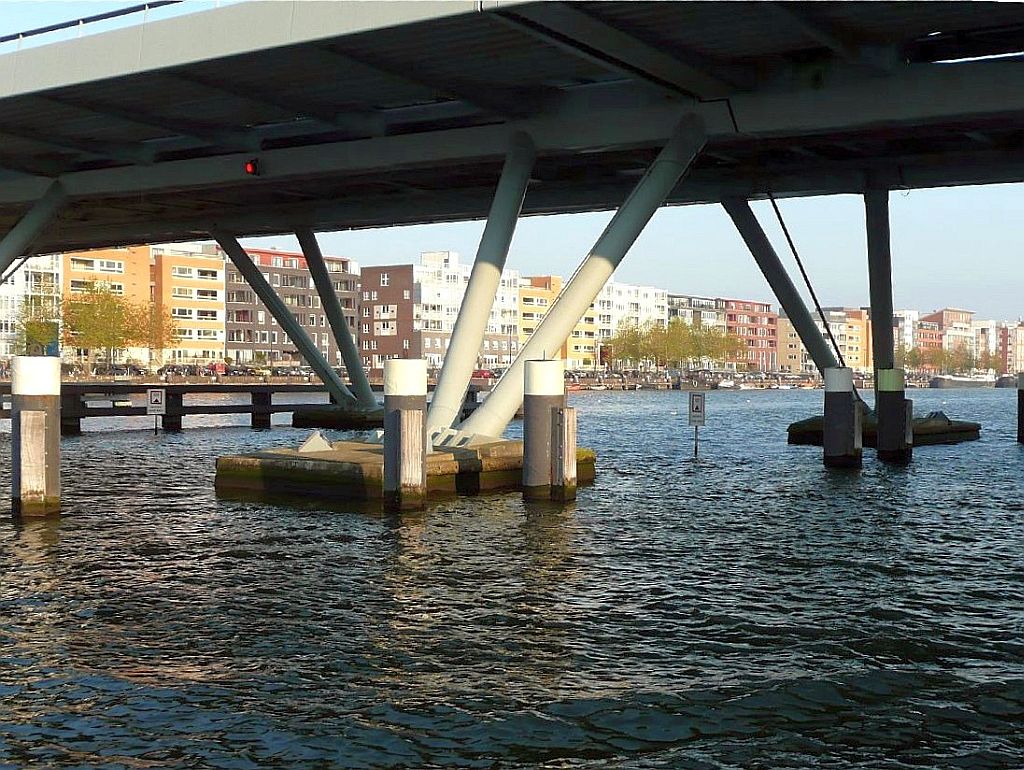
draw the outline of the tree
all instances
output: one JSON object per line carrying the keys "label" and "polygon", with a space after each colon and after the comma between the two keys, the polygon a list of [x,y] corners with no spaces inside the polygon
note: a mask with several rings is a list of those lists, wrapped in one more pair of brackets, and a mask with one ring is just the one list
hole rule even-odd
{"label": "tree", "polygon": [[639,363],[644,355],[644,341],[642,329],[634,324],[622,323],[618,329],[615,335],[609,339],[605,346],[610,351],[609,356],[612,360],[619,362],[629,362]]}
{"label": "tree", "polygon": [[65,344],[89,350],[90,363],[93,363],[93,350],[104,350],[106,366],[111,367],[115,351],[128,347],[133,339],[132,330],[128,324],[132,309],[126,299],[100,284],[93,284],[83,292],[74,294],[63,301],[62,312]]}
{"label": "tree", "polygon": [[47,297],[30,295],[24,298],[20,306],[17,326],[19,331],[21,352],[30,355],[43,353],[45,349],[58,340],[59,332],[59,315],[56,299]]}
{"label": "tree", "polygon": [[140,304],[126,303],[126,314],[125,319],[128,344],[148,349],[150,362],[152,366],[155,353],[157,358],[161,357],[162,351],[171,346],[176,338],[176,323],[166,309],[153,304]]}

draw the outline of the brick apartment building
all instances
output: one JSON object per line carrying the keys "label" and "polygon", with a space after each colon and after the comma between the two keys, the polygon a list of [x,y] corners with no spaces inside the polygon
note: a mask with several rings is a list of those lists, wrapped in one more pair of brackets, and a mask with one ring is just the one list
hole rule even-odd
{"label": "brick apartment building", "polygon": [[[301,363],[301,358],[292,342],[233,265],[226,262],[225,308],[226,312],[226,356],[235,363],[274,362]],[[332,366],[341,364],[341,353],[334,340],[303,255],[274,249],[246,249],[247,253]],[[358,266],[348,258],[324,256],[326,265],[350,328],[355,333],[357,308]]]}
{"label": "brick apartment building", "polygon": [[747,362],[749,367],[761,371],[776,371],[778,364],[778,315],[771,311],[771,304],[743,300],[724,299],[727,332],[740,338],[747,347]]}
{"label": "brick apartment building", "polygon": [[423,335],[419,307],[420,298],[414,265],[365,266],[361,273],[362,291],[359,314],[359,344],[364,367],[374,375],[382,375],[384,359],[392,358],[415,358],[421,356]]}

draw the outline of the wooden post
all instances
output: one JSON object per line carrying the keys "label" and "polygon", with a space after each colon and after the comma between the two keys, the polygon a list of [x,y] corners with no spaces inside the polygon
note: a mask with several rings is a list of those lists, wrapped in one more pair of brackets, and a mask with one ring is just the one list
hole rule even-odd
{"label": "wooden post", "polygon": [[574,407],[556,407],[552,410],[551,465],[551,481],[550,496],[552,500],[563,502],[575,500],[577,491],[577,413]]}
{"label": "wooden post", "polygon": [[251,392],[251,402],[252,406],[251,419],[251,428],[270,428],[272,423],[272,413],[270,409],[272,402],[272,393],[270,390],[262,391],[255,390]]}
{"label": "wooden post", "polygon": [[59,514],[60,508],[60,435],[61,375],[59,358],[19,356],[13,359],[12,374],[12,405],[11,409],[12,429],[12,514],[16,517],[35,517]]}
{"label": "wooden post", "polygon": [[1017,424],[1017,442],[1024,444],[1024,373],[1019,373],[1017,384],[1018,391]]}
{"label": "wooden post", "polygon": [[412,510],[422,508],[425,502],[427,485],[426,476],[427,432],[426,409],[427,379],[426,361],[422,359],[387,359],[384,368],[384,397],[383,494],[385,507],[390,510]]}
{"label": "wooden post", "polygon": [[525,374],[523,412],[523,433],[524,437],[522,475],[523,496],[528,499],[547,499],[551,496],[552,476],[552,444],[553,428],[552,419],[555,409],[565,407],[564,361],[560,360],[530,360],[525,362]]}

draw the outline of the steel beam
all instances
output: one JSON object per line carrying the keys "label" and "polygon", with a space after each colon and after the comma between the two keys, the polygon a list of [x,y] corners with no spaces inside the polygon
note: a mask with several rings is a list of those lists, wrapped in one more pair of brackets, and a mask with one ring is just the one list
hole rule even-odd
{"label": "steel beam", "polygon": [[888,189],[869,189],[864,195],[866,221],[870,304],[871,308],[873,358],[875,370],[895,368],[895,349],[893,325],[893,310]]}
{"label": "steel beam", "polygon": [[483,403],[459,428],[460,433],[471,435],[500,436],[523,401],[524,389],[524,369],[526,361],[555,357],[647,223],[688,169],[705,144],[706,136],[703,121],[696,115],[688,114],[678,123],[669,140],[617,212],[513,362]]}
{"label": "steel beam", "polygon": [[0,275],[4,275],[16,259],[25,254],[41,231],[53,220],[67,200],[66,192],[59,181],[53,181],[45,193],[35,204],[0,241]]}
{"label": "steel beam", "polygon": [[428,414],[428,432],[442,431],[450,427],[459,419],[462,406],[482,343],[517,221],[522,207],[535,157],[535,149],[528,135],[520,133],[513,136],[507,157],[495,192],[476,256]]}
{"label": "steel beam", "polygon": [[817,327],[811,314],[746,200],[738,198],[727,198],[722,201],[723,207],[729,215],[758,265],[780,305],[793,325],[815,365],[823,374],[826,369],[840,368],[834,353]]}
{"label": "steel beam", "polygon": [[238,242],[234,235],[214,227],[210,233],[246,280],[309,365],[322,380],[327,390],[338,404],[355,405],[357,400],[333,370],[289,309],[266,280],[261,272]]}
{"label": "steel beam", "polygon": [[330,325],[334,339],[340,350],[359,405],[364,408],[372,410],[378,408],[378,403],[372,391],[350,328],[345,319],[343,310],[335,290],[316,237],[311,229],[296,229],[296,236],[306,260],[323,309]]}

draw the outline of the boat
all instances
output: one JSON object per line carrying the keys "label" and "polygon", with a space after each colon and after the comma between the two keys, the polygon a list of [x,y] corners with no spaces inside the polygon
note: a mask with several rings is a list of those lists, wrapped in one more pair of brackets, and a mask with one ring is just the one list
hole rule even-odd
{"label": "boat", "polygon": [[979,374],[975,375],[941,375],[933,377],[929,382],[929,388],[963,388],[994,387],[996,380],[995,376],[991,374]]}
{"label": "boat", "polygon": [[736,387],[736,382],[732,379],[722,379],[717,384],[717,389],[732,389]]}
{"label": "boat", "polygon": [[1018,384],[1016,375],[1010,374],[1006,374],[1000,376],[995,383],[995,388],[1016,388]]}
{"label": "boat", "polygon": [[607,385],[601,384],[597,384],[593,385],[590,385],[588,389],[592,391],[603,391],[608,389]]}

